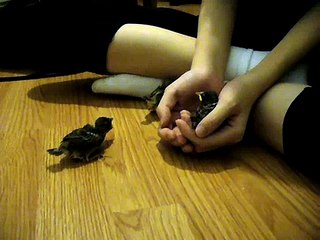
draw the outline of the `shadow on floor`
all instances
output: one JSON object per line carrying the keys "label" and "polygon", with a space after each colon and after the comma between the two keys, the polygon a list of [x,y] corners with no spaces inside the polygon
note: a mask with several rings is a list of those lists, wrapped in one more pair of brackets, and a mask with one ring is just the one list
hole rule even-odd
{"label": "shadow on floor", "polygon": [[92,92],[91,87],[92,83],[99,78],[89,78],[85,79],[79,78],[81,79],[75,79],[56,82],[53,82],[40,84],[32,88],[28,92],[28,97],[34,100],[44,102],[62,104],[75,104],[91,106],[102,107],[112,107],[127,108],[142,109],[146,109],[147,107],[146,103],[141,99],[129,96],[105,94],[99,94]]}
{"label": "shadow on floor", "polygon": [[162,156],[163,160],[170,165],[185,170],[189,170],[201,172],[212,173],[218,173],[227,170],[237,168],[242,164],[239,160],[232,156],[232,149],[227,148],[215,150],[215,151],[200,153],[184,153],[178,148],[172,146],[164,141],[160,141],[157,145],[157,147]]}
{"label": "shadow on floor", "polygon": [[[162,156],[163,160],[168,164],[183,170],[193,171],[216,174],[231,171],[237,171],[242,174],[248,174],[269,181],[276,178],[277,180],[282,182],[283,180],[281,176],[286,176],[285,182],[297,186],[301,185],[303,187],[312,185],[319,186],[319,181],[299,169],[292,166],[286,162],[281,154],[269,148],[263,144],[251,139],[247,139],[236,145],[219,149],[214,151],[202,153],[188,154],[183,153],[181,150],[161,141],[157,145],[157,147]],[[317,187],[316,187],[310,189],[316,193],[318,193]]]}

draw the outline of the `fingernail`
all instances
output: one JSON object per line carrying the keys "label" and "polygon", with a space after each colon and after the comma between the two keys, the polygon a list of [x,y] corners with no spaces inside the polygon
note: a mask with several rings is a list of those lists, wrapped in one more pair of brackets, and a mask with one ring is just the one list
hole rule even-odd
{"label": "fingernail", "polygon": [[201,125],[198,125],[196,129],[196,135],[199,137],[204,137],[206,132],[205,128]]}

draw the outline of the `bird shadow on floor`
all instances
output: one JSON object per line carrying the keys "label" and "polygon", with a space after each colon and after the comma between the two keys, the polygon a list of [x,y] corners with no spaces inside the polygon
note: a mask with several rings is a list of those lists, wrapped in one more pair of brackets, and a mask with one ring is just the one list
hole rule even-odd
{"label": "bird shadow on floor", "polygon": [[104,142],[98,150],[91,154],[92,155],[97,156],[97,157],[88,162],[84,162],[78,159],[71,158],[70,156],[65,156],[57,163],[51,165],[47,167],[47,170],[53,173],[57,173],[62,171],[66,169],[73,169],[85,166],[94,163],[99,160],[103,159],[104,154],[106,149],[108,149],[112,144],[114,140],[110,140],[105,140]]}

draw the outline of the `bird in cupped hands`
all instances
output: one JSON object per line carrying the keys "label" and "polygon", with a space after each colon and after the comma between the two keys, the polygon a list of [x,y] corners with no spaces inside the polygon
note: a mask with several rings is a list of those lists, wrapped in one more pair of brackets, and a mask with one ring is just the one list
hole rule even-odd
{"label": "bird in cupped hands", "polygon": [[195,93],[199,96],[200,103],[196,110],[195,114],[191,117],[192,125],[193,129],[195,129],[202,119],[208,115],[216,106],[218,102],[218,95],[213,91],[202,91],[204,92],[199,92]]}

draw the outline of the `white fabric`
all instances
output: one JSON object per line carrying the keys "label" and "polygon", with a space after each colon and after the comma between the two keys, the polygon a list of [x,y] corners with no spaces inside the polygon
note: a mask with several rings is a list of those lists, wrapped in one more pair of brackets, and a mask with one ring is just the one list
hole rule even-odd
{"label": "white fabric", "polygon": [[[120,74],[96,80],[93,84],[92,87],[93,92],[98,93],[117,94],[141,97],[149,95],[152,91],[162,84],[164,80],[129,74]],[[255,51],[251,49],[248,49],[232,46],[231,49],[225,75],[225,80],[229,81],[240,75],[244,74],[261,62],[270,52],[264,51]],[[282,78],[280,81],[283,82],[307,83],[307,66],[301,64],[295,68]]]}
{"label": "white fabric", "polygon": [[[228,62],[225,77],[225,81],[229,81],[236,77],[246,73],[246,72],[250,70],[260,63],[269,53],[268,51],[255,51],[252,49],[246,49],[233,46],[231,48]],[[282,82],[301,83],[306,84],[307,82],[307,64],[301,64],[293,69],[280,80]]]}
{"label": "white fabric", "polygon": [[148,95],[165,81],[160,79],[141,76],[137,75],[129,74],[118,74],[96,80],[94,82],[92,85],[92,91],[96,93],[116,94],[123,95],[138,97],[144,97]]}

